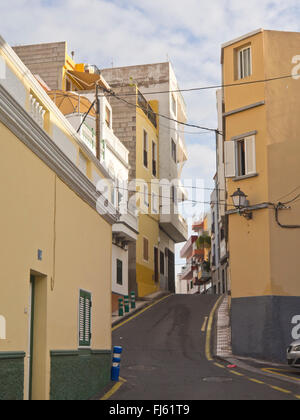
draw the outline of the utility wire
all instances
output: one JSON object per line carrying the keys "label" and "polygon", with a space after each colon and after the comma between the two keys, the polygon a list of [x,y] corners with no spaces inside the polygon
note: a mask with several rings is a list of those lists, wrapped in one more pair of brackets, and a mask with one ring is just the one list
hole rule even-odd
{"label": "utility wire", "polygon": [[[189,202],[195,204],[220,204],[224,205],[227,204],[228,206],[235,207],[233,204],[230,204],[225,201],[208,202],[206,201],[191,200],[187,199],[189,200],[183,200],[182,202]],[[142,191],[134,190],[130,190],[126,188],[118,187],[115,188],[117,189],[129,192],[130,193],[134,193],[150,197],[152,197],[152,193],[148,192],[149,193],[146,193]],[[161,196],[163,195],[153,193],[155,196],[155,198],[160,198],[170,200],[174,201],[173,200],[171,196]],[[177,200],[176,199],[174,204],[178,204],[177,205],[181,203],[180,201]]]}
{"label": "utility wire", "polygon": [[[143,95],[165,94],[170,93],[189,92],[196,91],[200,91],[213,89],[217,89],[231,87],[237,87],[246,85],[250,85],[254,84],[263,83],[280,80],[291,78],[293,78],[293,75],[288,75],[271,78],[262,79],[251,81],[243,82],[227,84],[214,85],[192,88],[185,89],[169,90],[153,92],[144,92]],[[131,96],[136,95],[133,93],[123,93],[125,94],[120,94],[120,96]]]}

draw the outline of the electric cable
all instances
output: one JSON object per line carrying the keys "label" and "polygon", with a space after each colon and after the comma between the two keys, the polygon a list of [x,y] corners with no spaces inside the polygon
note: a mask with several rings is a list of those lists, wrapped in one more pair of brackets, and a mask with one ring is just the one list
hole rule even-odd
{"label": "electric cable", "polygon": [[[172,93],[188,92],[197,91],[209,90],[214,89],[218,89],[230,87],[237,87],[246,85],[250,85],[260,83],[266,83],[268,82],[282,80],[295,77],[294,76],[290,74],[288,75],[280,76],[272,78],[260,79],[252,81],[243,82],[226,84],[214,85],[184,89],[168,90],[153,92],[144,92],[143,95],[165,94]],[[125,94],[120,94],[120,96],[133,96],[136,94],[132,93],[123,93]]]}

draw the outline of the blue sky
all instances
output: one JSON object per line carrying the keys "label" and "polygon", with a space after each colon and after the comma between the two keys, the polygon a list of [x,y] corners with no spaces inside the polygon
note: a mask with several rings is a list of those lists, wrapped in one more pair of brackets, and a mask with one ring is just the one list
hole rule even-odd
{"label": "blue sky", "polygon": [[[66,40],[70,51],[75,51],[75,60],[97,64],[99,68],[111,67],[112,61],[115,66],[163,62],[169,57],[174,67],[181,88],[189,88],[220,83],[220,47],[222,43],[259,28],[294,31],[300,31],[300,0],[250,0],[246,1],[234,0],[213,0],[209,2],[200,0],[125,0],[11,0],[0,4],[0,34],[12,45]],[[210,133],[206,135],[185,135],[190,157],[183,174],[187,178],[203,178],[207,188],[212,187],[212,178],[215,172],[214,135]],[[210,127],[216,127],[215,90],[184,93],[190,123]],[[199,130],[187,129],[188,133]],[[209,200],[208,191],[204,199]]]}

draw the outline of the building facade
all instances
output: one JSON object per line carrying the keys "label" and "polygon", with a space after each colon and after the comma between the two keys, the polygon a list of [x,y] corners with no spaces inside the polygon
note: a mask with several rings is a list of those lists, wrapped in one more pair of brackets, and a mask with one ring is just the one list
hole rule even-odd
{"label": "building facade", "polygon": [[[60,399],[88,399],[100,392],[110,379],[111,353],[111,290],[112,226],[117,220],[117,214],[113,206],[109,203],[105,214],[101,194],[97,191],[94,173],[104,178],[106,171],[46,93],[42,86],[4,40],[0,37],[0,59],[1,63],[0,88],[0,111],[1,183],[2,211],[1,225],[0,310],[2,322],[0,345],[0,400],[31,399],[35,400]],[[87,164],[85,170],[80,165],[80,154],[85,155]]]}
{"label": "building facade", "polygon": [[[95,87],[97,83],[100,88],[109,89],[109,86],[102,76],[96,66],[82,63],[78,64],[67,54],[67,43],[57,43],[41,44],[15,47],[16,52],[41,82],[45,82],[48,94],[77,132],[79,128],[79,134],[82,140],[89,148],[96,157],[96,116],[94,103],[95,99]],[[123,144],[115,134],[113,129],[114,117],[111,106],[106,98],[100,93],[99,98],[100,141],[100,161],[105,170],[105,178],[109,181],[105,183],[96,173],[92,174],[96,181],[101,183],[101,188],[105,186],[104,194],[109,201],[121,214],[120,219],[113,226],[112,263],[112,311],[118,310],[118,298],[129,295],[131,291],[136,291],[135,285],[130,283],[129,276],[130,267],[129,262],[130,249],[135,248],[138,234],[138,219],[133,210],[128,208],[126,191],[129,179],[129,152]],[[79,165],[85,170],[87,164],[86,157],[80,154]]]}
{"label": "building facade", "polygon": [[210,259],[211,257],[211,234],[210,230],[211,220],[210,215],[206,215],[197,221],[195,220],[191,229],[197,234],[191,236],[182,249],[179,257],[186,259],[186,263],[178,277],[178,288],[177,293],[186,294],[192,294],[199,293],[201,294],[212,293],[212,279]]}
{"label": "building facade", "polygon": [[230,294],[231,289],[230,282],[230,275],[228,253],[228,217],[226,214],[226,180],[225,175],[224,152],[223,127],[223,101],[222,90],[218,90],[216,96],[217,100],[218,122],[218,132],[216,135],[216,166],[217,170],[214,178],[215,188],[211,195],[211,215],[212,219],[211,230],[211,237],[212,241],[211,248],[211,258],[212,280],[213,293],[218,294]]}
{"label": "building facade", "polygon": [[[294,319],[299,314],[300,302],[300,290],[299,277],[300,263],[298,255],[300,211],[299,194],[300,177],[298,168],[300,152],[299,136],[300,128],[298,116],[299,99],[299,33],[258,30],[222,45],[222,63],[223,85],[230,85],[223,89],[223,124],[225,157],[225,173],[227,181],[229,226],[228,230],[232,300],[232,321],[233,353],[241,355],[285,361],[287,347],[293,339]],[[231,197],[242,197],[242,191],[247,197],[248,203],[235,209]]]}
{"label": "building facade", "polygon": [[[186,199],[188,194],[179,182],[184,164],[188,158],[184,138],[184,127],[174,120],[185,123],[187,119],[185,102],[180,92],[173,92],[178,90],[178,83],[172,65],[168,63],[162,63],[105,69],[101,70],[103,76],[114,90],[121,87],[124,94],[129,85],[137,85],[141,95],[137,102],[138,108],[147,109],[146,102],[157,101],[159,105],[158,110],[159,140],[159,152],[158,156],[159,164],[159,176],[161,184],[161,206],[167,207],[166,212],[161,208],[159,226],[159,283],[161,289],[175,292],[175,244],[185,242],[188,238],[188,227],[186,222],[178,211],[177,203]],[[170,93],[163,95],[159,94],[162,90]],[[124,96],[123,99],[130,101],[130,96]]]}

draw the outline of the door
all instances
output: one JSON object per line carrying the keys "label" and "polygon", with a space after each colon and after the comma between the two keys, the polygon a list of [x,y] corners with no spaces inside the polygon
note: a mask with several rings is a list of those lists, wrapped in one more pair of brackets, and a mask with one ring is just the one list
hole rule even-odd
{"label": "door", "polygon": [[28,369],[28,400],[46,400],[48,395],[46,380],[47,372],[47,277],[43,275],[30,275],[30,298],[29,323]]}
{"label": "door", "polygon": [[168,289],[171,293],[175,293],[175,255],[169,249],[168,251]]}
{"label": "door", "polygon": [[159,279],[159,263],[158,248],[155,247],[154,250],[154,263],[155,279],[155,283],[158,283]]}
{"label": "door", "polygon": [[29,341],[29,353],[28,355],[29,373],[28,400],[32,400],[32,386],[33,370],[34,340],[34,324],[35,302],[35,278],[32,274],[30,277],[30,312],[29,326],[30,330]]}

